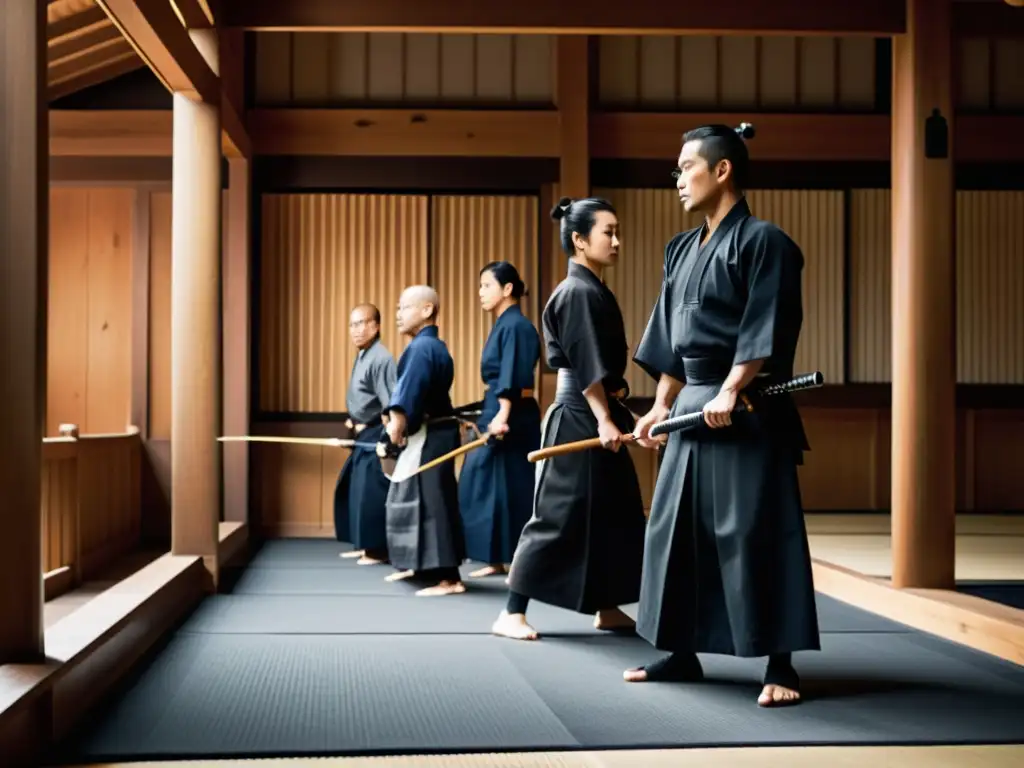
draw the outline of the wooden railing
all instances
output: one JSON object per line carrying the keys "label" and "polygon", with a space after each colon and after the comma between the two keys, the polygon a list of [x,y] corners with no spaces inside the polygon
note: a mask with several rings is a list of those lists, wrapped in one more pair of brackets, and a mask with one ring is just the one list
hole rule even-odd
{"label": "wooden railing", "polygon": [[44,438],[41,479],[42,553],[47,599],[52,598],[91,578],[138,545],[141,526],[141,442],[137,428],[130,428],[126,433],[79,435],[75,425],[62,425],[60,438]]}

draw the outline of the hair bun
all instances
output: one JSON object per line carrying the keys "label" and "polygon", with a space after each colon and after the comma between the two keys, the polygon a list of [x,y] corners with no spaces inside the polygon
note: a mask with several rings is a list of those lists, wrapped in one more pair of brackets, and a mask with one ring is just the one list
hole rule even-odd
{"label": "hair bun", "polygon": [[520,295],[521,297],[525,297],[529,295],[529,290],[525,283],[521,280],[519,281]]}
{"label": "hair bun", "polygon": [[568,197],[562,197],[555,206],[551,209],[551,218],[556,221],[561,220],[573,203],[572,199]]}
{"label": "hair bun", "polygon": [[754,126],[750,123],[743,121],[735,130],[738,135],[743,139],[750,139],[754,138],[756,134]]}

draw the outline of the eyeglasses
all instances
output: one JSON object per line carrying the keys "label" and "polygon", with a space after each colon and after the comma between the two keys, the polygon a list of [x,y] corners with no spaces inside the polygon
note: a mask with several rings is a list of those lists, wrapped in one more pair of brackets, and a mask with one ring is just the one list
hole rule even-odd
{"label": "eyeglasses", "polygon": [[678,180],[681,176],[682,171],[678,168],[676,168],[671,171],[671,175],[673,179]]}

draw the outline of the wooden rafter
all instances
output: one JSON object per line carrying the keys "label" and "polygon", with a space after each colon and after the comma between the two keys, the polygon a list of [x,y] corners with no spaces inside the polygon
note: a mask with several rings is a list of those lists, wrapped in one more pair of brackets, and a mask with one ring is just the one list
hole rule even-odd
{"label": "wooden rafter", "polygon": [[47,4],[48,70],[48,98],[52,100],[103,82],[142,67],[143,63],[94,0],[53,0]]}

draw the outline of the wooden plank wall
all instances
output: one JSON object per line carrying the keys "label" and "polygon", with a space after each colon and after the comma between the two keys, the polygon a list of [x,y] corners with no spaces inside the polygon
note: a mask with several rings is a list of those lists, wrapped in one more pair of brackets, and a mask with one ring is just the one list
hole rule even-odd
{"label": "wooden plank wall", "polygon": [[382,341],[397,359],[407,343],[396,334],[395,310],[402,287],[427,282],[428,264],[427,196],[417,195],[320,195],[263,195],[262,203],[260,286],[261,339],[259,349],[259,405],[262,410],[292,412],[336,412],[345,410],[345,394],[356,351],[348,338],[348,316],[357,303],[373,302],[382,314]]}
{"label": "wooden plank wall", "polygon": [[[805,254],[804,289],[805,319],[797,368],[822,370],[832,384],[888,381],[890,256],[888,190],[753,190],[748,197],[755,213],[776,221],[800,243]],[[458,375],[453,392],[457,403],[473,399],[479,391],[479,354],[489,326],[478,307],[476,276],[481,265],[498,256],[530,265],[534,245],[548,239],[536,271],[550,287],[564,276],[565,258],[557,249],[556,231],[536,197],[444,196],[425,201],[430,220],[415,219],[414,226],[429,227],[433,235],[425,258],[429,280],[442,291],[442,334],[455,358]],[[976,273],[958,281],[958,344],[972,349],[972,356],[961,356],[961,382],[1024,384],[1024,330],[1015,319],[1023,300],[1024,260],[1020,259],[1022,192],[958,192],[959,265]],[[800,474],[808,509],[886,509],[889,501],[889,417],[886,408],[852,407],[808,407],[803,411],[814,448]],[[619,208],[624,242],[619,263],[607,277],[622,306],[631,347],[637,343],[659,289],[664,244],[672,234],[693,224],[670,190],[597,189]],[[278,534],[331,535],[333,485],[345,455],[338,449],[255,445],[260,462],[260,516],[267,531]],[[1022,444],[1024,411],[969,411],[960,415],[960,507],[965,510],[1024,509],[1024,486],[1018,473],[996,471]],[[313,368],[322,368],[325,353],[348,360],[350,352],[328,351],[321,319],[303,324],[292,315],[274,317],[259,343],[309,349]],[[262,244],[261,257],[281,264],[279,251],[295,247],[281,231],[272,231]],[[656,471],[653,454],[634,453],[648,505]],[[633,394],[653,395],[653,384],[631,366],[629,377]],[[542,407],[550,403],[554,376],[542,372],[537,381]],[[273,285],[301,285],[299,278],[278,272]],[[408,224],[380,217],[377,226],[407,230]],[[359,300],[360,286],[352,284],[338,291]],[[265,372],[277,380],[300,374],[276,369]],[[337,270],[359,253],[343,249]],[[344,382],[337,376],[336,403],[344,400]],[[315,218],[315,227],[330,229],[338,226]],[[339,305],[331,317],[344,317],[348,309]],[[391,289],[396,300],[402,286],[398,280]],[[556,187],[544,194],[545,199],[557,199]],[[849,329],[844,307],[850,293]],[[295,308],[310,306],[301,299],[288,306]],[[850,370],[845,369],[848,330]],[[527,308],[539,321],[539,305]]]}
{"label": "wooden plank wall", "polygon": [[551,74],[554,58],[554,38],[549,35],[466,34],[334,33],[271,33],[256,34],[255,100],[257,106],[344,106],[370,103],[380,106],[392,103],[443,103],[449,105],[468,102],[514,103],[527,106],[551,104],[553,97]]}
{"label": "wooden plank wall", "polygon": [[[479,391],[478,355],[489,326],[476,301],[476,271],[487,261],[503,257],[521,265],[533,290],[525,308],[536,318],[549,290],[564,275],[565,262],[546,208],[559,192],[548,187],[531,196],[433,195],[420,190],[401,195],[283,195],[261,198],[260,293],[252,298],[262,321],[256,358],[258,409],[279,415],[341,411],[352,355],[345,322],[356,296],[379,304],[386,338],[397,357],[405,343],[394,338],[393,309],[401,286],[429,280],[442,290],[442,329],[458,365],[455,401],[472,400]],[[55,435],[58,423],[77,423],[82,432],[121,432],[128,423],[131,371],[130,340],[134,213],[145,203],[149,221],[149,430],[145,450],[170,456],[170,193],[163,189],[63,187],[52,190],[50,351],[46,434]],[[552,106],[554,38],[542,35],[256,34],[255,106]],[[603,37],[598,44],[596,109],[874,111],[878,53],[875,41],[846,37]],[[822,369],[830,381],[885,384],[891,372],[889,216],[888,190],[756,190],[750,195],[755,211],[782,224],[805,247],[805,320],[799,366]],[[965,191],[958,194],[958,378],[963,383],[1024,384],[1024,331],[1018,317],[1022,293],[1022,193]],[[874,407],[804,409],[815,450],[800,473],[809,508],[884,509],[888,501],[888,412]],[[622,304],[631,343],[635,344],[656,291],[666,237],[689,224],[669,190],[603,189],[623,218],[623,263],[608,277]],[[343,452],[319,449],[270,451],[254,450],[252,469],[264,521],[272,530],[325,531],[330,527],[329,504]],[[973,410],[960,415],[960,490],[963,509],[1021,509],[1024,487],[1007,465],[1024,432],[1018,412]],[[957,43],[958,110],[1001,113],[1024,108],[1024,82],[1016,74],[1024,57],[1024,40],[972,39]],[[655,465],[644,453],[637,464],[648,499]],[[545,406],[551,395],[550,373],[538,376],[538,397]],[[631,370],[633,392],[649,395],[652,384]],[[696,66],[709,76],[686,77]]]}
{"label": "wooden plank wall", "polygon": [[46,436],[57,436],[59,423],[77,423],[82,433],[124,432],[129,423],[129,401],[131,385],[131,275],[134,190],[122,188],[56,188],[51,190],[47,401]]}
{"label": "wooden plank wall", "polygon": [[65,568],[70,570],[72,578],[65,580],[65,588],[100,575],[104,569],[138,546],[141,530],[141,442],[138,434],[45,438],[42,447],[41,496],[43,573],[50,573]]}
{"label": "wooden plank wall", "polygon": [[[256,32],[255,106],[459,105],[468,103],[531,106],[551,105],[553,98],[554,37],[550,35]],[[784,110],[872,111],[876,107],[877,41],[861,36],[611,36],[598,38],[598,105],[602,108],[684,110]],[[965,38],[957,41],[957,109],[974,112],[1008,112],[1024,108],[1024,81],[1016,74],[1024,69],[1024,40],[1009,38]]]}

